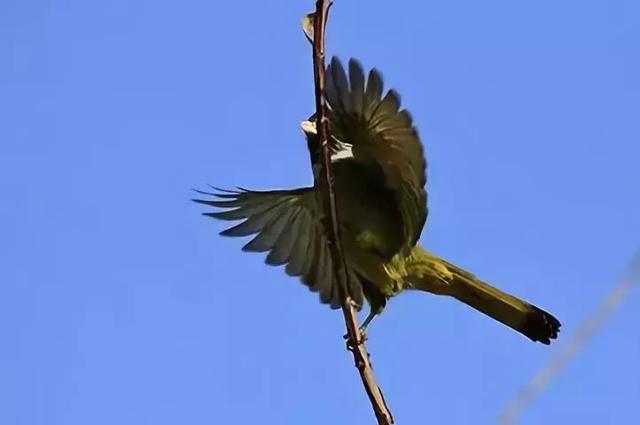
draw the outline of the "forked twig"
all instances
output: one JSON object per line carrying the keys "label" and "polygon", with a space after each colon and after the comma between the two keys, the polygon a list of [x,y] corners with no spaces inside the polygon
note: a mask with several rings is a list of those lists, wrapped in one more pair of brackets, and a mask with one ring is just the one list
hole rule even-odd
{"label": "forked twig", "polygon": [[347,267],[340,240],[338,214],[331,170],[331,155],[329,147],[329,123],[327,115],[327,104],[324,96],[325,88],[325,66],[324,49],[325,31],[329,8],[333,2],[329,0],[317,0],[315,12],[303,17],[303,29],[313,47],[313,55],[316,113],[316,123],[321,152],[321,169],[318,183],[322,193],[324,209],[329,212],[331,227],[327,229],[333,263],[341,295],[341,301],[348,337],[348,348],[352,352],[355,363],[379,424],[389,425],[394,423],[393,417],[384,399],[382,392],[375,379],[365,344],[359,329],[355,307],[349,292]]}

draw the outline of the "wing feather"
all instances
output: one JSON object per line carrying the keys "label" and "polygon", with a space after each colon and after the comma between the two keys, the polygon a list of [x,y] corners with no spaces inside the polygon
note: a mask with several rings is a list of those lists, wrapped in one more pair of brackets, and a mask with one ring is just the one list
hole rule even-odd
{"label": "wing feather", "polygon": [[[311,187],[288,191],[272,191],[262,192],[243,189],[236,191],[198,192],[204,195],[213,197],[213,199],[198,199],[193,201],[209,206],[221,209],[223,211],[208,212],[204,215],[223,220],[245,220],[221,232],[222,235],[235,237],[255,235],[253,239],[244,246],[242,250],[254,252],[268,252],[265,261],[271,265],[285,265],[285,272],[292,276],[300,276],[302,281],[313,291],[319,293],[320,301],[334,308],[340,308],[339,294],[327,238],[320,219],[320,208],[316,203],[316,197]],[[353,298],[361,305],[363,300],[362,288],[354,273],[350,271],[353,280],[351,288]]]}
{"label": "wing feather", "polygon": [[426,163],[421,142],[411,116],[408,111],[401,109],[400,95],[394,90],[390,90],[383,94],[384,84],[379,72],[372,68],[365,82],[363,68],[356,60],[350,60],[348,78],[341,63],[337,58],[333,58],[327,70],[327,88],[326,95],[331,113],[332,134],[339,142],[351,145],[354,160],[382,169],[385,180],[385,185],[394,192],[403,223],[404,244],[402,249],[407,252],[417,242],[427,217],[427,194],[424,187],[426,183]]}

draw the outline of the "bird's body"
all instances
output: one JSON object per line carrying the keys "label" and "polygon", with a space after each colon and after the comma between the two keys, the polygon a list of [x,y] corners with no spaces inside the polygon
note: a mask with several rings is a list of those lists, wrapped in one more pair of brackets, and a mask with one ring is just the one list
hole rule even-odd
{"label": "bird's body", "polygon": [[[553,316],[524,301],[504,293],[481,281],[471,274],[423,250],[417,243],[427,218],[426,167],[422,145],[409,113],[401,109],[398,95],[392,90],[383,95],[382,79],[376,70],[372,70],[366,80],[362,69],[356,61],[350,61],[348,77],[338,60],[334,59],[328,68],[326,96],[330,109],[332,168],[339,215],[340,234],[351,283],[349,291],[353,299],[361,306],[365,297],[372,308],[366,323],[382,311],[388,299],[406,289],[415,289],[454,297],[522,333],[531,339],[547,344],[557,336],[560,324]],[[286,264],[287,274],[300,277],[313,290],[319,292],[321,301],[335,307],[341,305],[326,235],[328,216],[324,210],[319,187],[263,192],[245,190],[210,193],[220,199],[196,201],[227,210],[205,214],[221,219],[246,221],[224,231],[222,235],[237,236],[258,235],[243,248],[248,251],[269,251],[266,262],[273,265]],[[302,125],[308,140],[315,173],[318,169],[319,155],[313,117]]]}

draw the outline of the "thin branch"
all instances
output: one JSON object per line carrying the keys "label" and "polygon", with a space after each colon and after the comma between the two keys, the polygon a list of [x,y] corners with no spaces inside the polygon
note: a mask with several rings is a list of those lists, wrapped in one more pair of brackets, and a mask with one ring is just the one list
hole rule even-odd
{"label": "thin branch", "polygon": [[347,330],[348,340],[347,346],[352,353],[364,387],[366,391],[379,424],[389,425],[394,423],[393,417],[385,402],[382,392],[375,379],[364,341],[360,332],[354,303],[349,293],[349,275],[344,255],[340,241],[338,213],[331,171],[331,155],[329,147],[329,123],[327,115],[327,107],[324,95],[325,89],[325,66],[324,49],[325,31],[329,8],[331,4],[331,0],[317,0],[315,13],[303,17],[303,29],[313,46],[313,56],[316,109],[316,123],[321,149],[321,170],[318,184],[322,194],[325,211],[329,212],[331,223],[328,235],[335,272],[340,290],[342,309]]}
{"label": "thin branch", "polygon": [[628,297],[633,287],[640,285],[640,253],[638,253],[627,271],[621,280],[607,295],[594,313],[587,318],[569,341],[527,385],[518,392],[501,413],[499,422],[504,425],[516,424],[520,417],[536,396],[547,388],[549,384],[561,371],[564,367],[607,322]]}

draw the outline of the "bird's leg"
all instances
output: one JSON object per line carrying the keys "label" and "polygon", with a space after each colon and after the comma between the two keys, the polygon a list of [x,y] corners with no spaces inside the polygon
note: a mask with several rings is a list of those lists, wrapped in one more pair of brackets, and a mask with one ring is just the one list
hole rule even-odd
{"label": "bird's leg", "polygon": [[[366,341],[367,337],[366,336],[366,329],[371,322],[379,312],[372,307],[368,315],[365,319],[365,320],[359,328],[359,335],[362,341]],[[346,334],[342,337],[346,340],[349,340],[349,335]]]}
{"label": "bird's leg", "polygon": [[377,311],[372,308],[371,308],[369,313],[362,325],[360,326],[359,330],[362,337],[365,337],[366,333],[366,329],[371,322],[376,316],[379,312]]}
{"label": "bird's leg", "polygon": [[[352,349],[351,345],[360,341],[364,342],[367,338],[366,333],[367,328],[376,315],[381,314],[385,307],[387,299],[379,290],[376,290],[374,285],[365,280],[364,281],[365,296],[370,307],[369,313],[358,330],[359,341],[351,341],[348,334],[343,336],[346,341],[347,339],[347,349]],[[374,290],[367,290],[372,289]]]}

